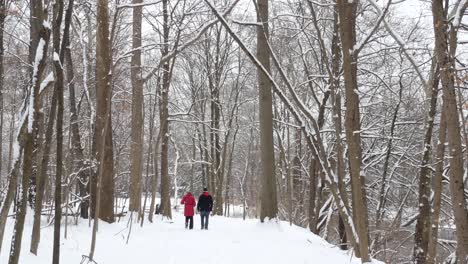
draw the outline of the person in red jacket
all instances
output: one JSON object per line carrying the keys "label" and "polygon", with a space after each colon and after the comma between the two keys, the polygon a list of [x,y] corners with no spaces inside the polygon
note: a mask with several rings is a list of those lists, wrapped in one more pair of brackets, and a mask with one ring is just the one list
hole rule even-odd
{"label": "person in red jacket", "polygon": [[184,204],[185,227],[186,228],[193,229],[193,224],[194,208],[196,205],[196,203],[195,199],[191,193],[192,192],[188,192],[182,199],[180,204]]}

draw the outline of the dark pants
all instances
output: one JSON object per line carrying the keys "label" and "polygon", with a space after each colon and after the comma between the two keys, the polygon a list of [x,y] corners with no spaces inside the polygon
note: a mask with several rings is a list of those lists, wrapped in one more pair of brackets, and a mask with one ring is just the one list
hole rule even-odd
{"label": "dark pants", "polygon": [[201,221],[201,229],[208,229],[209,217],[210,212],[208,211],[200,211]]}
{"label": "dark pants", "polygon": [[185,228],[193,229],[193,216],[185,216]]}

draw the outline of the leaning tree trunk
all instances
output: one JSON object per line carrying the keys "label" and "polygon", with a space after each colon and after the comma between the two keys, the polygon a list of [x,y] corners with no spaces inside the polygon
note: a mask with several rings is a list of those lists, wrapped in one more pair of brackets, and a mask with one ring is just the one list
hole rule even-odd
{"label": "leaning tree trunk", "polygon": [[365,183],[361,168],[362,162],[362,156],[360,130],[360,122],[359,99],[357,92],[357,55],[354,50],[356,43],[356,14],[358,1],[352,1],[338,0],[338,8],[340,24],[340,33],[342,45],[345,89],[346,101],[346,136],[348,147],[352,193],[353,216],[359,241],[359,249],[357,252],[364,262],[370,262],[368,236],[366,198],[364,188]]}
{"label": "leaning tree trunk", "polygon": [[42,155],[39,155],[40,159],[38,163],[36,184],[37,184],[35,201],[33,226],[31,242],[30,248],[30,252],[36,255],[37,253],[38,247],[40,240],[40,234],[41,230],[40,228],[42,207],[44,196],[46,184],[48,181],[48,176],[47,170],[50,157],[51,144],[52,140],[54,123],[56,115],[57,107],[57,91],[54,86],[52,98],[50,104],[49,117],[47,123],[47,127],[45,133],[45,139],[41,146],[42,150],[41,149]]}
{"label": "leaning tree trunk", "polygon": [[[467,203],[464,194],[464,166],[459,117],[457,108],[454,79],[456,75],[455,68],[455,59],[457,43],[458,24],[451,22],[450,32],[447,23],[448,19],[443,5],[444,1],[440,0],[433,0],[432,5],[433,21],[435,37],[435,45],[437,60],[440,67],[440,72],[443,94],[443,113],[446,119],[448,142],[450,169],[450,186],[452,206],[455,220],[457,244],[457,257],[460,263],[464,263],[468,257],[468,220]],[[460,23],[468,3],[462,1],[464,6],[457,10],[455,22]]]}
{"label": "leaning tree trunk", "polygon": [[[27,199],[29,187],[30,176],[33,172],[34,144],[34,138],[38,128],[39,99],[40,101],[39,90],[44,70],[45,70],[48,46],[50,35],[50,29],[48,24],[44,22],[44,14],[39,11],[36,23],[40,24],[39,36],[39,40],[36,48],[34,64],[33,65],[34,69],[32,77],[31,85],[28,96],[28,102],[22,114],[27,117],[26,127],[20,126],[20,129],[25,129],[21,133],[22,141],[24,146],[22,180],[20,189],[17,216],[15,220],[14,233],[11,242],[11,247],[9,261],[10,264],[18,264],[21,249],[21,245],[27,206]],[[42,1],[38,1],[30,8],[42,11]]]}
{"label": "leaning tree trunk", "polygon": [[[11,205],[15,196],[18,179],[20,164],[21,153],[18,153],[14,163],[13,168],[9,175],[9,182],[6,195],[4,198],[0,212],[0,254],[2,247],[3,241],[5,228],[8,215]],[[18,151],[22,152],[22,148]]]}

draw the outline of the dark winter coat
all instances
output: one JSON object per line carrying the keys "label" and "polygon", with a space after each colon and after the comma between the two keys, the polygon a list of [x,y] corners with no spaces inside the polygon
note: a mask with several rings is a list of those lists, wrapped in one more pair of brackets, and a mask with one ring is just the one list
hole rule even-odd
{"label": "dark winter coat", "polygon": [[184,204],[184,216],[193,216],[194,214],[194,208],[196,204],[195,198],[193,196],[189,191],[182,199],[180,204]]}
{"label": "dark winter coat", "polygon": [[213,204],[213,200],[211,195],[207,192],[203,192],[202,195],[201,194],[198,201],[197,210],[200,211],[206,211],[211,212],[212,210]]}

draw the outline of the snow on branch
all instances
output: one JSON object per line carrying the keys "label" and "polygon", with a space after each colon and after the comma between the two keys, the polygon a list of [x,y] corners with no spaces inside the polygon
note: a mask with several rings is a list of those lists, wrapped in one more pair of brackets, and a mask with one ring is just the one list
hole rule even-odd
{"label": "snow on branch", "polygon": [[[248,48],[243,43],[239,37],[231,28],[224,17],[219,12],[209,0],[204,0],[206,4],[210,7],[215,15],[231,36],[238,44],[248,57],[268,78],[272,84],[275,92],[290,110],[293,115],[301,125],[302,130],[305,131],[306,137],[311,142],[311,133],[307,131],[305,123],[293,105],[279,88],[280,87],[270,74]],[[336,178],[331,170],[329,170],[328,160],[324,157],[319,156],[325,154],[324,146],[311,143],[312,147],[324,170],[326,182],[334,196],[337,205],[348,226],[351,237],[350,238],[357,244],[359,244],[359,237],[356,231],[352,217],[338,190],[337,184],[334,179]],[[268,48],[274,63],[278,69],[282,78],[289,90],[293,95],[295,102],[306,109],[301,109],[310,119],[314,129],[316,132],[317,142],[321,142],[320,135],[317,123],[310,112],[298,98],[289,80],[280,66],[278,61],[268,42]]]}
{"label": "snow on branch", "polygon": [[[177,54],[177,53],[182,51],[197,41],[207,30],[213,26],[218,23],[218,19],[213,19],[203,26],[199,32],[193,37],[168,54],[161,58],[159,65],[162,65]],[[147,81],[158,71],[159,67],[155,67],[151,72],[142,79],[143,84]],[[228,8],[223,14],[223,16],[227,16],[230,13],[240,0],[235,0]]]}
{"label": "snow on branch", "polygon": [[47,75],[47,76],[42,82],[40,85],[39,94],[40,96],[44,90],[52,84],[55,80],[54,81],[54,76],[52,72]]}
{"label": "snow on branch", "polygon": [[233,23],[245,26],[261,26],[261,23],[259,23],[255,21],[240,21],[235,19],[231,19],[231,20]]}
{"label": "snow on branch", "polygon": [[[405,43],[401,37],[383,17],[383,22],[386,29],[389,33],[394,39],[400,47],[407,58],[417,73],[422,83],[426,88],[427,86],[427,82],[423,75],[421,70],[417,64],[416,63],[414,58],[410,54],[405,46]],[[384,13],[378,4],[373,0],[367,0],[374,8],[377,13],[380,17]],[[462,1],[466,1],[468,0],[464,0]]]}
{"label": "snow on branch", "polygon": [[380,14],[378,19],[373,28],[370,32],[361,42],[357,43],[354,49],[355,54],[359,54],[359,53],[377,30],[384,19],[387,13],[392,2],[392,0],[389,0],[385,8],[381,14]]}
{"label": "snow on branch", "polygon": [[134,4],[125,4],[119,5],[118,4],[117,9],[128,8],[142,7],[151,5],[155,5],[160,3],[163,1],[159,0],[161,1],[156,1],[144,3]]}
{"label": "snow on branch", "polygon": [[458,28],[460,24],[463,17],[465,11],[468,6],[468,0],[461,0],[457,1],[451,12],[449,16],[449,20],[451,20],[453,17],[453,21],[452,23],[455,28]]}

